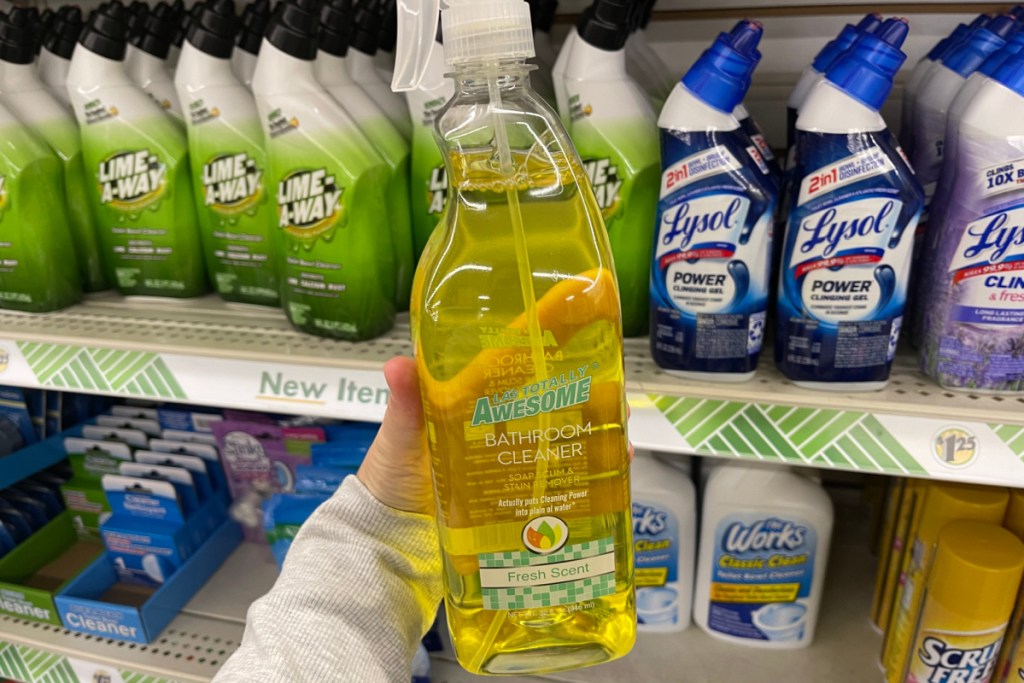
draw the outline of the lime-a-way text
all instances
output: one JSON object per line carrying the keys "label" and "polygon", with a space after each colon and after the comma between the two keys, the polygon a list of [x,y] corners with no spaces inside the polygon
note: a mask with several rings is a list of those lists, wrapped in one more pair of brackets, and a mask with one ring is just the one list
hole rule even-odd
{"label": "lime-a-way text", "polygon": [[589,401],[592,376],[588,374],[599,366],[595,363],[582,365],[558,375],[540,380],[516,389],[505,390],[487,397],[477,398],[471,426],[477,426],[497,423],[534,416],[541,413],[546,413],[581,404]]}

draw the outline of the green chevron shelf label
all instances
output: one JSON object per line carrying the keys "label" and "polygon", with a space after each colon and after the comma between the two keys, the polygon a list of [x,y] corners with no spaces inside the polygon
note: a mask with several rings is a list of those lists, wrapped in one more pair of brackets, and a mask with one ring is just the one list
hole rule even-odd
{"label": "green chevron shelf label", "polygon": [[693,454],[885,474],[1024,486],[1024,425],[1006,425],[812,407],[650,394],[642,396],[631,395],[630,438],[637,447]]}
{"label": "green chevron shelf label", "polygon": [[70,658],[54,653],[0,641],[0,677],[23,683],[175,683],[171,680],[131,671],[120,670],[112,666]]}
{"label": "green chevron shelf label", "polygon": [[41,385],[54,388],[170,399],[187,399],[187,396],[164,362],[157,354],[133,351],[124,351],[28,342],[21,342],[17,346]]}
{"label": "green chevron shelf label", "polygon": [[382,419],[390,394],[381,371],[304,365],[285,362],[263,362],[206,356],[124,350],[54,343],[0,340],[0,384],[175,401],[186,401],[219,407],[260,410],[373,421]]}

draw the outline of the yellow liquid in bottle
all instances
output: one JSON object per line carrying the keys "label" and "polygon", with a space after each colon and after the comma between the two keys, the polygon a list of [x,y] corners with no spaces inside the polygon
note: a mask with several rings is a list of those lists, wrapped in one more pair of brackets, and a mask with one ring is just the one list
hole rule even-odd
{"label": "yellow liquid in bottle", "polygon": [[636,629],[621,322],[618,290],[600,212],[576,160],[542,147],[543,154],[512,153],[513,175],[501,171],[489,152],[451,155],[449,210],[423,255],[413,291],[413,326],[436,493],[444,565],[447,615],[459,663],[474,674],[522,674],[550,672],[601,663],[625,655],[633,645]]}

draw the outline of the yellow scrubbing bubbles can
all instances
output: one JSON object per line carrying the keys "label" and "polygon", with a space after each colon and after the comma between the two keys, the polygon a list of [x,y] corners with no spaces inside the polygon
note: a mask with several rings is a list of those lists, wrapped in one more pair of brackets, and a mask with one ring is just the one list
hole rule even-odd
{"label": "yellow scrubbing bubbles can", "polygon": [[988,683],[993,680],[997,658],[1024,569],[1024,544],[1014,534],[994,524],[970,520],[950,522],[940,532],[933,566],[929,577],[921,615],[904,683]]}

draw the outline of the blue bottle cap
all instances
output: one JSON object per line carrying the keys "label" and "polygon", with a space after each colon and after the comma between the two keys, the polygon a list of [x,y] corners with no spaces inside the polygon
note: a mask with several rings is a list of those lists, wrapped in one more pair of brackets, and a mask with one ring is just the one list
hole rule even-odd
{"label": "blue bottle cap", "polygon": [[1001,48],[1006,44],[1006,37],[1016,28],[1016,21],[1010,15],[1001,15],[992,19],[982,27],[974,29],[962,42],[943,57],[942,64],[965,78],[979,68],[989,56]]}
{"label": "blue bottle cap", "polygon": [[1012,16],[1019,21],[1024,21],[1024,5],[1016,5],[1008,11],[1008,14]]}
{"label": "blue bottle cap", "polygon": [[827,79],[856,100],[877,111],[885,101],[893,86],[893,78],[906,59],[906,55],[900,50],[909,30],[907,22],[904,18],[895,18],[884,21],[874,34],[862,34],[846,53],[839,57],[826,74]]}
{"label": "blue bottle cap", "polygon": [[1024,52],[1009,56],[997,70],[992,75],[993,80],[1000,83],[1021,96],[1024,96]]}
{"label": "blue bottle cap", "polygon": [[845,25],[837,37],[825,45],[812,62],[812,68],[819,73],[824,73],[842,53],[846,51],[862,33],[872,33],[882,24],[882,17],[878,14],[866,14],[856,26],[849,24]]}
{"label": "blue bottle cap", "polygon": [[753,56],[760,56],[756,49],[763,32],[763,26],[758,22],[743,20],[729,33],[719,34],[715,41],[698,59],[682,78],[682,84],[695,96],[710,106],[723,112],[730,113],[742,100],[749,88],[751,75],[758,61]]}
{"label": "blue bottle cap", "polygon": [[995,73],[1009,57],[1019,53],[1024,49],[1024,31],[1017,31],[1010,39],[1003,48],[998,50],[988,57],[982,65],[978,68],[978,72],[987,77],[992,77]]}
{"label": "blue bottle cap", "polygon": [[951,46],[958,44],[966,35],[971,28],[966,24],[961,23],[952,31],[950,35],[941,40],[931,49],[927,55],[927,59],[934,61],[940,60]]}

